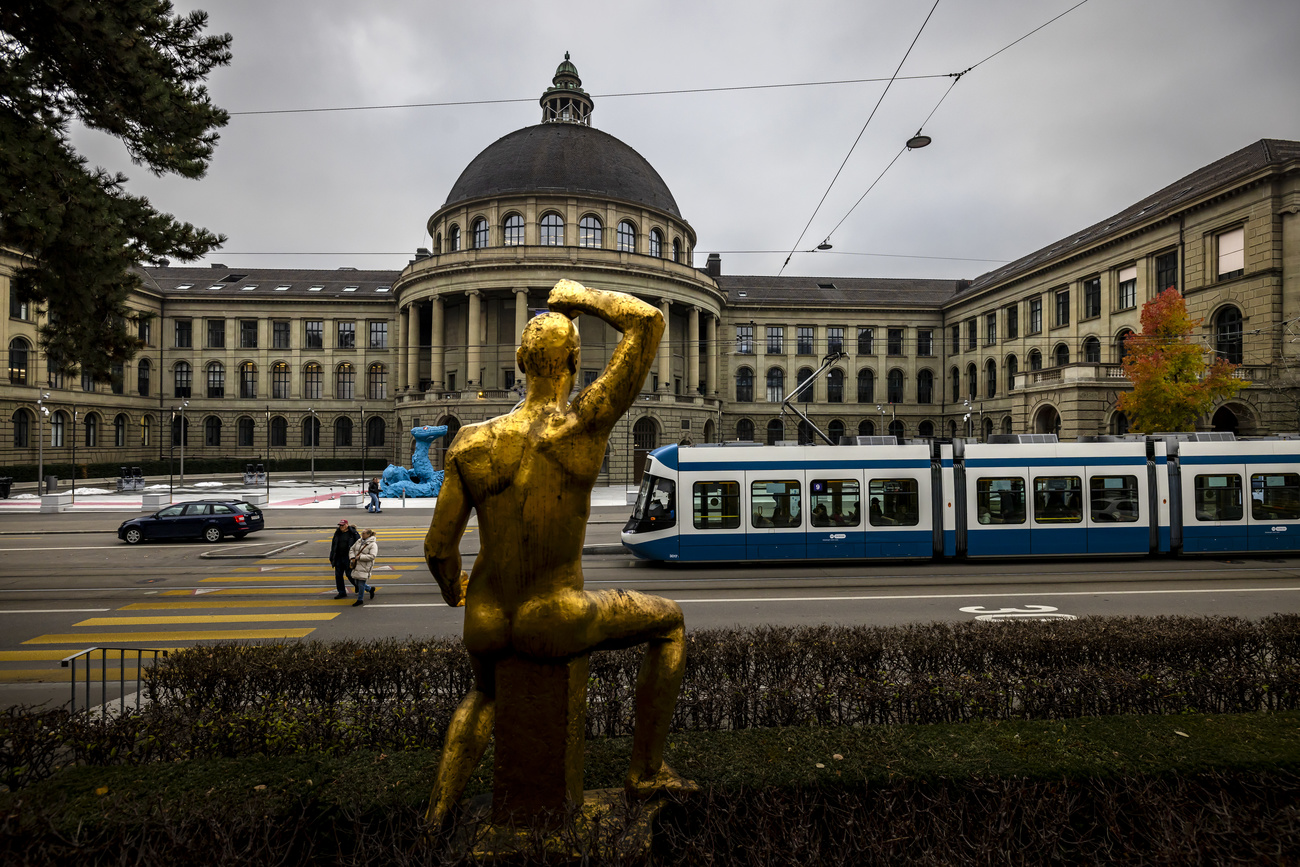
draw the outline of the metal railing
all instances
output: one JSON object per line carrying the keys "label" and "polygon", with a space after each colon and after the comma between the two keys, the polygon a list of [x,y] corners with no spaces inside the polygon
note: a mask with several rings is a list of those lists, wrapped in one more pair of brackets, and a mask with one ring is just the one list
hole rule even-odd
{"label": "metal railing", "polygon": [[[94,706],[102,707],[106,714],[108,707],[107,689],[110,682],[108,664],[109,656],[116,653],[118,665],[119,712],[124,713],[126,709],[126,660],[129,654],[136,654],[136,676],[131,680],[137,684],[135,710],[140,710],[140,691],[138,687],[144,655],[151,654],[151,664],[156,664],[160,656],[167,657],[168,650],[125,647],[91,647],[65,658],[61,662],[61,667],[70,669],[71,700],[69,709],[76,713],[78,688],[77,663],[84,658],[84,681],[85,710],[88,714]],[[93,660],[90,655],[99,653],[100,670],[98,681],[100,702],[93,706],[91,700],[93,677]]]}

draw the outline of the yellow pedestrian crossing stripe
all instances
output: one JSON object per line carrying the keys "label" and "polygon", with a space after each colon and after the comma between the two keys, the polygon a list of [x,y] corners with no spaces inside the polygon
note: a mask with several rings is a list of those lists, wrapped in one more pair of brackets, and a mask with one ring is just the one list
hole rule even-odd
{"label": "yellow pedestrian crossing stripe", "polygon": [[123,611],[160,610],[181,610],[211,608],[250,608],[319,606],[340,607],[351,604],[348,600],[324,599],[302,600],[245,600],[217,599],[210,601],[202,601],[206,597],[219,595],[212,593],[193,601],[142,602],[126,605],[116,610]]}
{"label": "yellow pedestrian crossing stripe", "polygon": [[339,616],[339,612],[327,613],[282,614],[178,615],[167,615],[124,617],[102,617],[90,618],[73,624],[74,627],[97,627],[127,625],[174,625],[219,623],[313,621],[329,621]]}
{"label": "yellow pedestrian crossing stripe", "polygon": [[246,629],[142,632],[47,634],[21,642],[25,645],[58,644],[87,645],[122,643],[136,643],[188,641],[277,639],[302,638],[314,631],[314,627],[283,629]]}

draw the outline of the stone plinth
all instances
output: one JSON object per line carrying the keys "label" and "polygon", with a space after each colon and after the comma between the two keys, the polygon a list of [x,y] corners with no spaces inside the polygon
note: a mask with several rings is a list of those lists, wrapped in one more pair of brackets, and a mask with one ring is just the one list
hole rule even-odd
{"label": "stone plinth", "polygon": [[267,505],[269,498],[267,494],[263,492],[264,493],[250,493],[243,496],[242,499],[252,505],[257,506],[263,506]]}
{"label": "stone plinth", "polygon": [[342,493],[339,499],[339,504],[340,508],[358,508],[362,506],[364,501],[368,499],[367,495],[359,493]]}
{"label": "stone plinth", "polygon": [[67,511],[72,508],[73,496],[71,491],[67,491],[50,494],[41,495],[40,509],[40,513],[57,513]]}
{"label": "stone plinth", "polygon": [[583,803],[583,770],[586,697],[589,658],[585,655],[562,662],[539,661],[516,656],[496,663],[495,756],[492,819],[493,823],[527,822],[548,813],[559,818],[569,806]]}

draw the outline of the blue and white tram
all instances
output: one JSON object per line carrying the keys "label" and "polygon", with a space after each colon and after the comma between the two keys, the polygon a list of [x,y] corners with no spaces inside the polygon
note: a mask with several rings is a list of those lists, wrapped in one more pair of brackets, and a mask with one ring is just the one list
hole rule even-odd
{"label": "blue and white tram", "polygon": [[1182,434],[1060,443],[1052,436],[1020,435],[985,444],[964,442],[899,444],[884,436],[841,446],[768,446],[740,444],[661,448],[652,452],[633,515],[622,533],[623,545],[640,558],[663,561],[991,557],[1300,551],[1300,441],[1289,439],[1234,440],[1219,434]]}

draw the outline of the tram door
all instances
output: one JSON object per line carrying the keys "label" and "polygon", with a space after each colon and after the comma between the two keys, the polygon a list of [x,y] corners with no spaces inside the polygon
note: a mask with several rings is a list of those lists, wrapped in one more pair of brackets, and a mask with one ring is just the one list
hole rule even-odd
{"label": "tram door", "polygon": [[807,497],[805,471],[790,469],[746,471],[744,498],[746,502],[746,556],[752,560],[803,559],[807,557]]}

